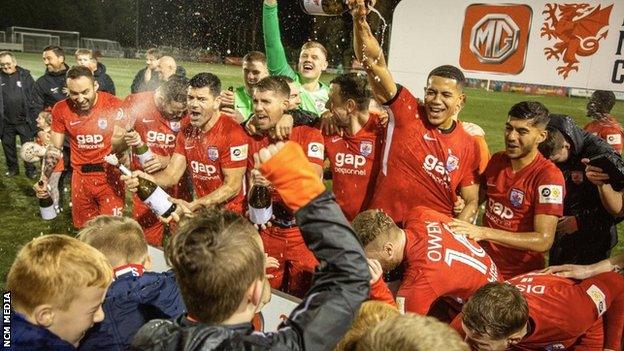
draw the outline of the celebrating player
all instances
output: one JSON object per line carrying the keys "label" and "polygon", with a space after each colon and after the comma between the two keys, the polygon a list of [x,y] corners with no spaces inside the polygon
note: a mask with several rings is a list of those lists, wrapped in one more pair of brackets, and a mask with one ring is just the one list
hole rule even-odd
{"label": "celebrating player", "polygon": [[333,115],[338,127],[345,129],[345,133],[341,136],[337,133],[325,136],[326,155],[330,161],[333,183],[333,190],[336,195],[336,199],[348,220],[352,220],[357,214],[366,209],[373,192],[381,154],[384,128],[380,124],[379,115],[368,112],[371,98],[366,79],[355,74],[346,74],[337,77],[331,81],[329,99],[327,107]]}
{"label": "celebrating player", "polygon": [[[66,80],[69,98],[56,104],[52,110],[51,145],[47,157],[52,157],[62,149],[65,137],[68,136],[71,149],[71,163],[73,168],[71,193],[73,225],[81,229],[85,222],[98,215],[102,214],[122,216],[125,198],[122,184],[119,180],[119,172],[105,163],[102,158],[113,151],[112,139],[123,135],[126,119],[121,108],[122,102],[114,96],[104,92],[97,92],[98,86],[90,69],[83,66],[76,66],[68,70]],[[46,184],[39,186],[37,182],[35,186],[38,196],[45,196]],[[48,178],[53,169],[46,169]]]}
{"label": "celebrating player", "polygon": [[177,135],[175,149],[167,166],[161,171],[151,174],[135,170],[132,177],[122,177],[131,191],[136,191],[138,184],[138,176],[148,179],[163,187],[171,187],[177,185],[187,168],[190,175],[197,199],[188,205],[191,209],[219,204],[227,204],[227,208],[238,213],[243,213],[244,196],[242,189],[243,178],[246,170],[248,145],[247,137],[243,129],[233,120],[219,112],[220,101],[219,97],[221,86],[219,78],[211,73],[199,73],[189,81],[187,100],[189,123],[185,125]]}
{"label": "celebrating player", "polygon": [[[303,296],[310,286],[314,268],[318,263],[305,244],[292,212],[285,205],[277,193],[273,192],[273,213],[275,217],[272,221],[272,225],[261,232],[265,249],[269,256],[277,258],[281,267],[267,272],[275,277],[269,281],[273,288],[280,289],[299,297]],[[276,77],[268,77],[263,79],[255,85],[253,94],[254,110],[253,122],[257,127],[261,134],[252,136],[250,140],[250,152],[254,153],[278,139],[274,127],[287,110],[290,91],[288,85],[282,80]],[[321,179],[324,154],[323,139],[319,130],[305,126],[295,126],[290,134],[289,140],[296,142],[303,148],[312,167]],[[253,185],[267,185],[267,181],[256,172],[252,172],[250,178]],[[250,158],[249,169],[253,168],[253,163]]]}
{"label": "celebrating player", "polygon": [[505,151],[495,154],[490,161],[484,173],[487,204],[482,228],[457,219],[448,225],[457,233],[465,234],[476,241],[486,241],[481,244],[497,265],[501,274],[505,279],[534,270],[544,268],[545,263],[544,254],[552,245],[559,217],[563,215],[564,179],[560,170],[549,160],[542,156],[538,149],[539,143],[545,140],[547,135],[548,111],[541,103],[524,101],[516,104],[510,109],[505,127]]}
{"label": "celebrating player", "polygon": [[[134,146],[132,158],[134,169],[141,169],[148,173],[154,173],[167,167],[173,154],[176,143],[176,136],[180,130],[182,124],[188,124],[188,116],[182,123],[181,118],[186,111],[187,95],[187,80],[181,77],[174,76],[162,84],[155,92],[151,91],[129,95],[124,101],[124,110],[129,120],[134,121],[134,131],[125,134],[125,142]],[[149,244],[155,246],[162,246],[164,228],[162,223],[157,217],[135,194],[133,198],[133,216],[143,228],[146,239]],[[187,177],[183,175],[179,182],[171,188],[165,190],[170,196],[187,201],[192,200]],[[151,152],[138,155],[136,149],[145,143]]]}
{"label": "celebrating player", "polygon": [[624,278],[613,272],[607,272],[579,282],[553,275],[532,273],[516,277],[505,283],[491,283],[478,290],[464,306],[463,311],[452,324],[458,332],[465,335],[469,344],[479,350],[502,351],[510,348],[522,350],[619,350],[621,341],[624,321]]}
{"label": "celebrating player", "polygon": [[[421,314],[430,314],[432,305],[441,298],[449,298],[461,304],[467,300],[475,291],[488,282],[499,281],[496,266],[484,250],[475,241],[454,233],[446,225],[451,221],[450,217],[419,205],[410,212],[405,223],[405,229],[400,229],[387,214],[379,210],[368,210],[359,214],[353,221],[352,226],[364,246],[367,257],[379,261],[384,272],[389,272],[400,266],[403,271],[403,278],[396,297],[398,308],[404,312],[413,312]],[[388,291],[380,281],[372,286],[372,299],[388,300]]]}
{"label": "celebrating player", "polygon": [[349,4],[354,18],[354,46],[356,55],[364,64],[375,99],[389,106],[391,112],[381,170],[370,207],[382,209],[398,223],[405,222],[405,213],[415,206],[422,205],[451,216],[454,203],[457,199],[456,192],[460,193],[466,204],[458,218],[472,220],[477,213],[479,185],[477,181],[479,162],[479,149],[475,140],[454,121],[453,117],[459,113],[465,100],[463,90],[464,76],[458,68],[451,66],[441,66],[431,71],[428,76],[424,104],[419,103],[407,88],[397,85],[388,70],[382,50],[366,21],[367,8],[364,0],[350,0]]}

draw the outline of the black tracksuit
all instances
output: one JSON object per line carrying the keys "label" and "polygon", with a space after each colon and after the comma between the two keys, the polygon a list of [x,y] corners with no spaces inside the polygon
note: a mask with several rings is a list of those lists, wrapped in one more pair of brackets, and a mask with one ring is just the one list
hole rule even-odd
{"label": "black tracksuit", "polygon": [[228,326],[206,325],[191,322],[183,316],[170,320],[154,320],[142,327],[136,335],[131,350],[174,351],[217,350],[332,350],[336,344],[351,327],[351,323],[361,303],[368,298],[370,276],[362,247],[335,201],[332,194],[326,191],[295,213],[297,223],[307,245],[319,261],[313,285],[302,302],[283,323],[278,331],[273,333],[252,333],[251,323]]}
{"label": "black tracksuit", "polygon": [[93,74],[95,79],[98,83],[99,86],[98,91],[103,91],[115,95],[115,86],[113,81],[110,76],[106,72],[106,66],[98,62],[96,71]]}
{"label": "black tracksuit", "polygon": [[[571,147],[567,161],[557,164],[564,176],[566,183],[566,193],[564,201],[564,216],[575,216],[578,224],[578,231],[570,234],[563,234],[557,233],[549,254],[549,265],[569,264],[590,264],[600,261],[609,257],[611,248],[617,243],[616,219],[606,211],[602,205],[597,188],[585,178],[585,166],[580,160],[607,153],[615,154],[612,147],[603,140],[579,128],[569,116],[557,115],[551,115],[548,127],[557,129],[564,135]],[[615,189],[621,189],[623,185],[613,184]]]}
{"label": "black tracksuit", "polygon": [[[34,83],[32,76],[29,71],[21,67],[17,66],[16,72],[10,75],[0,72],[0,138],[1,138],[7,166],[8,172],[18,173],[18,167],[16,147],[16,137],[19,136],[21,143],[32,141],[36,125],[36,115],[32,115],[31,106],[31,99]],[[31,175],[35,171],[35,167],[31,164],[25,163],[26,174]]]}

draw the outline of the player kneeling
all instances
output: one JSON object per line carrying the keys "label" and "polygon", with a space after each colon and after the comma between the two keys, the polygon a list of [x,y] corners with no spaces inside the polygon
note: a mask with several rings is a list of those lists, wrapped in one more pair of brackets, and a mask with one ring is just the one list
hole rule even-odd
{"label": "player kneeling", "polygon": [[467,342],[477,350],[505,350],[509,348],[524,350],[619,350],[622,337],[622,330],[624,322],[624,278],[616,273],[608,272],[581,281],[577,281],[548,274],[530,273],[512,278],[506,283],[494,283],[484,286],[475,293],[463,308],[462,312],[451,325],[461,333],[465,333]]}
{"label": "player kneeling", "polygon": [[73,238],[63,235],[46,235],[32,240],[21,249],[12,265],[7,278],[7,289],[10,293],[12,306],[10,318],[11,344],[13,350],[46,351],[50,350],[61,351],[75,350],[87,330],[96,323],[101,322],[104,318],[102,306],[106,291],[112,279],[112,270],[105,256],[92,247]]}
{"label": "player kneeling", "polygon": [[[420,314],[435,314],[431,308],[441,297],[453,305],[462,304],[478,289],[487,283],[499,280],[496,266],[484,250],[475,241],[453,233],[446,225],[452,218],[427,208],[419,206],[415,208],[406,216],[405,229],[399,228],[386,213],[379,210],[368,210],[359,214],[352,223],[354,229],[364,246],[367,257],[379,261],[385,274],[399,268],[404,271],[403,278],[396,297],[397,305],[402,312],[414,312]],[[393,298],[381,279],[373,284],[371,298],[386,301]],[[437,317],[443,319],[448,318],[436,313]]]}

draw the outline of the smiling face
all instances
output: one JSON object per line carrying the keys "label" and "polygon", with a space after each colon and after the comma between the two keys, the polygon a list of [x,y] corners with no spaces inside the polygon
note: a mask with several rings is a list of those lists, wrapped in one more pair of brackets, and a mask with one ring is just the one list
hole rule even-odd
{"label": "smiling face", "polygon": [[505,125],[505,152],[510,159],[520,159],[536,151],[539,144],[546,139],[547,133],[545,129],[536,126],[533,119],[518,119],[510,116]]}
{"label": "smiling face", "polygon": [[424,103],[428,121],[435,126],[444,129],[451,128],[453,116],[457,115],[462,108],[465,97],[460,85],[455,79],[436,76],[431,76],[428,80],[428,84],[425,90],[425,98]]}
{"label": "smiling face", "polygon": [[196,88],[194,87],[189,87],[187,94],[187,108],[189,113],[191,126],[198,128],[202,128],[214,117],[219,109],[220,104],[220,100],[218,96],[216,97],[212,94],[209,87]]}
{"label": "smiling face", "polygon": [[104,318],[104,312],[102,308],[102,304],[104,300],[107,288],[95,287],[88,287],[83,289],[77,299],[73,300],[67,310],[55,309],[53,311],[54,316],[51,325],[47,327],[50,331],[66,341],[77,347],[80,341],[84,336],[87,330],[91,328],[96,323],[101,322]]}
{"label": "smiling face", "polygon": [[261,130],[266,131],[274,128],[277,123],[287,109],[289,103],[288,98],[279,93],[272,90],[265,90],[261,91],[257,89],[254,89],[253,96],[254,116],[257,127]]}
{"label": "smiling face", "polygon": [[49,72],[57,72],[61,71],[64,67],[64,57],[62,56],[57,56],[52,49],[48,51],[44,51],[43,54],[43,61],[46,68]]}
{"label": "smiling face", "polygon": [[302,77],[309,80],[314,80],[319,78],[323,70],[327,69],[328,64],[325,53],[318,47],[307,47],[309,48],[302,49],[300,53],[298,65],[298,70]]}
{"label": "smiling face", "polygon": [[14,58],[13,58],[9,55],[2,55],[4,56],[0,56],[0,67],[5,74],[10,75],[16,72],[17,63]]}
{"label": "smiling face", "polygon": [[67,79],[67,86],[69,98],[76,109],[84,112],[89,111],[95,103],[97,98],[97,83],[85,76],[81,76],[74,79]]}

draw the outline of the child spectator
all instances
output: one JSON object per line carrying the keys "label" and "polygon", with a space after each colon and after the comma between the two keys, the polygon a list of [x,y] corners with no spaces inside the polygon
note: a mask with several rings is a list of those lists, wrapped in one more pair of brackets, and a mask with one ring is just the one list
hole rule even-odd
{"label": "child spectator", "polygon": [[89,330],[80,346],[79,350],[126,350],[138,329],[150,320],[158,318],[171,318],[185,312],[186,308],[172,272],[157,273],[145,271],[151,269],[151,259],[148,253],[148,247],[141,227],[134,219],[123,217],[101,215],[87,222],[85,228],[79,232],[78,238],[103,253],[113,268],[115,278],[106,295],[103,306],[105,313],[104,320]]}
{"label": "child spectator", "polygon": [[385,302],[372,300],[373,301],[367,301],[362,304],[354,320],[350,330],[345,335],[333,351],[352,351],[360,338],[361,339],[369,330],[373,328],[379,323],[384,320],[396,317],[400,314],[397,308]]}
{"label": "child spectator", "polygon": [[20,250],[9,272],[7,280],[7,289],[11,294],[12,307],[10,316],[12,343],[13,350],[46,351],[74,351],[87,330],[95,323],[102,321],[104,317],[102,306],[106,291],[112,279],[112,269],[104,256],[92,247],[66,235],[47,235],[33,239]]}
{"label": "child spectator", "polygon": [[[50,144],[50,136],[52,117],[50,111],[45,110],[40,112],[36,120],[38,130],[35,138],[35,142],[40,145],[46,147]],[[61,175],[64,170],[64,164],[62,159],[60,159],[53,168],[53,172],[48,180],[50,195],[54,203],[55,208],[58,213],[60,209],[59,204],[59,191],[58,186]]]}

